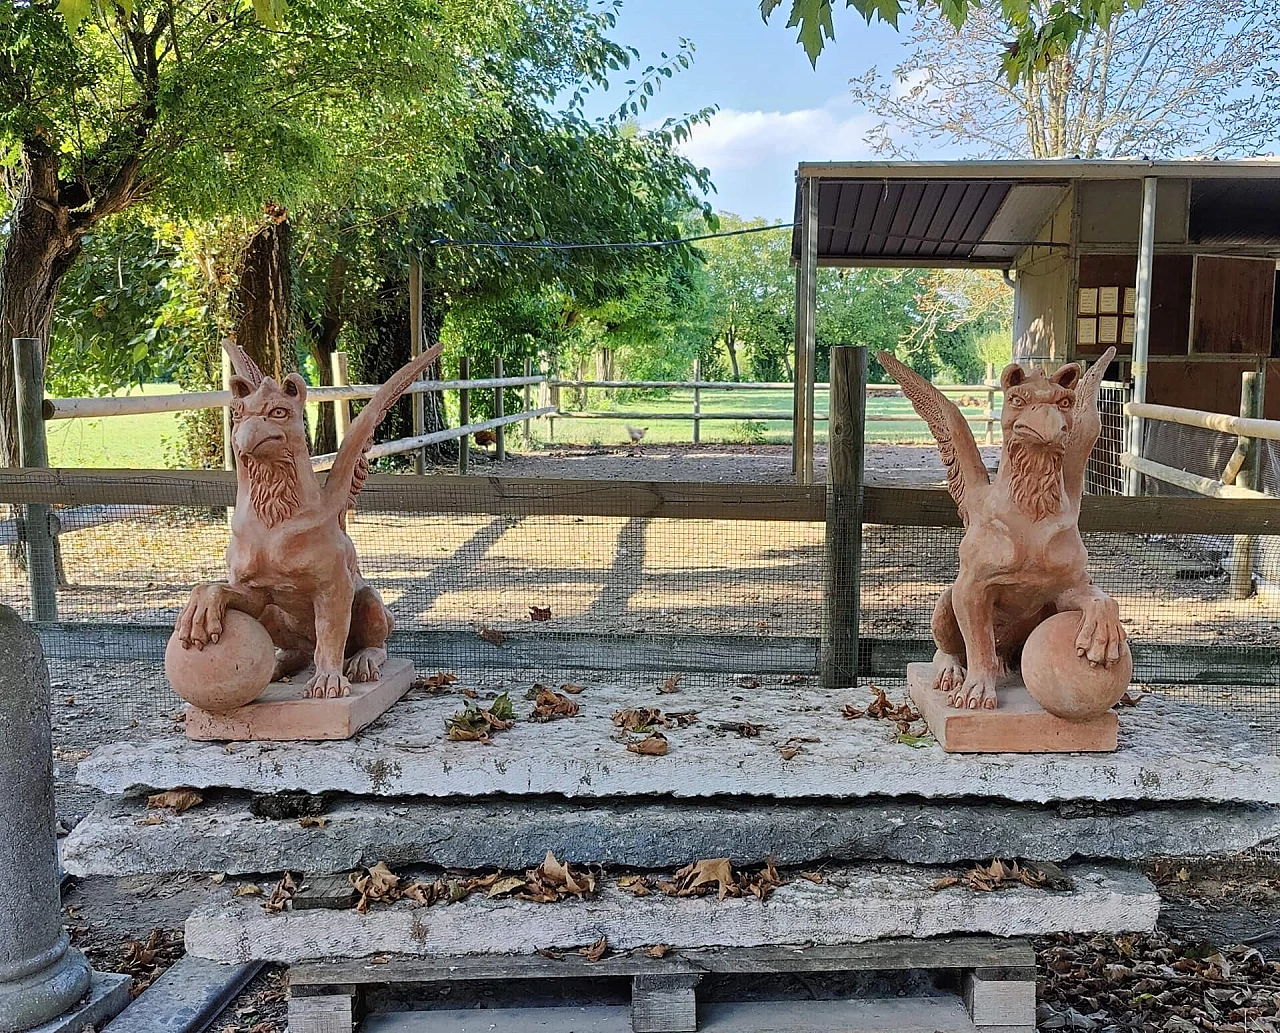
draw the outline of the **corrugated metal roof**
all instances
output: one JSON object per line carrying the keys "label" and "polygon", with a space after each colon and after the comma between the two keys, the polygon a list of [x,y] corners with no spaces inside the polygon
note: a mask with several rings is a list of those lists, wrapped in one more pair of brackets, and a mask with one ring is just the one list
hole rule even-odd
{"label": "corrugated metal roof", "polygon": [[1047,242],[1036,238],[1073,183],[1082,180],[1134,180],[1152,176],[1192,181],[1191,242],[1280,240],[1280,159],[1147,161],[1121,160],[1084,161],[1065,159],[1030,161],[800,163],[797,173],[796,228],[793,234],[793,255],[799,255],[800,180],[816,180],[818,195],[818,259],[820,264],[939,265],[1009,266],[1032,243],[1065,246],[1066,241]]}

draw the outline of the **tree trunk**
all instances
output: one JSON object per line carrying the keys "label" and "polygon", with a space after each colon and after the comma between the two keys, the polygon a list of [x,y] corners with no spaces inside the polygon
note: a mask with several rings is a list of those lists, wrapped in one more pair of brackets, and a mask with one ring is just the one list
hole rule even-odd
{"label": "tree trunk", "polygon": [[16,336],[41,339],[47,363],[51,319],[59,287],[81,250],[81,230],[72,226],[70,210],[61,195],[58,156],[30,145],[23,147],[23,168],[18,192],[8,219],[8,231],[0,257],[0,465],[18,466],[19,451],[12,341]]}
{"label": "tree trunk", "polygon": [[736,346],[735,335],[731,332],[725,335],[725,344],[731,366],[731,377],[734,382],[740,381],[740,369]]}
{"label": "tree trunk", "polygon": [[241,257],[232,305],[236,328],[236,341],[265,374],[280,382],[290,373],[297,371],[296,353],[289,330],[291,306],[290,229],[285,209],[268,205],[266,222],[251,237]]}
{"label": "tree trunk", "polygon": [[[308,345],[317,366],[318,381],[322,385],[333,384],[332,357],[336,343],[344,323],[342,305],[346,262],[345,255],[335,254],[331,262],[327,282],[324,308],[318,318],[308,318]],[[312,449],[314,454],[326,454],[337,450],[336,428],[333,405],[323,404],[319,407]]]}

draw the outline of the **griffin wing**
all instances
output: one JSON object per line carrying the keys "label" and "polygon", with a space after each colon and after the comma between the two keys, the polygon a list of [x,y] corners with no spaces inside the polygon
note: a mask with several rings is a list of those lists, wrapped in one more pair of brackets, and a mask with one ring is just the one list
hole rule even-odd
{"label": "griffin wing", "polygon": [[352,507],[368,476],[368,451],[372,445],[374,433],[392,406],[410,385],[441,353],[443,345],[437,344],[412,360],[397,371],[382,385],[352,422],[336,456],[324,489],[334,499],[340,501],[343,513]]}
{"label": "griffin wing", "polygon": [[927,423],[935,439],[946,470],[948,490],[955,501],[963,523],[968,524],[967,499],[990,484],[990,479],[971,431],[960,409],[940,392],[927,380],[886,352],[880,352],[877,357],[886,370],[899,384],[915,410]]}
{"label": "griffin wing", "polygon": [[1097,400],[1102,379],[1116,352],[1115,347],[1110,347],[1084,374],[1075,390],[1075,398],[1072,426],[1063,463],[1064,485],[1070,496],[1078,502],[1082,494],[1088,459],[1100,434],[1101,422],[1097,406]]}

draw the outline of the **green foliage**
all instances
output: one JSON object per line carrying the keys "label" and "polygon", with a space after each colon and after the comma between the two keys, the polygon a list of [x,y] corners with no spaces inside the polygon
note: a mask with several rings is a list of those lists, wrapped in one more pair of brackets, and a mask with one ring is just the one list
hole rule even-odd
{"label": "green foliage", "polygon": [[70,273],[52,326],[49,389],[55,396],[107,395],[124,386],[169,380],[196,327],[207,313],[184,292],[183,259],[176,247],[139,219],[129,218],[85,237],[82,257]]}
{"label": "green foliage", "polygon": [[[845,6],[855,9],[868,23],[876,19],[897,28],[901,16],[912,8],[923,9],[932,6],[958,31],[974,10],[985,7],[996,10],[1013,38],[999,59],[1011,84],[1045,69],[1051,61],[1067,52],[1081,33],[1096,27],[1105,28],[1117,14],[1140,8],[1144,0],[966,0],[870,0],[845,0]],[[797,40],[814,66],[827,42],[835,38],[832,8],[836,0],[792,0],[787,28],[798,28]],[[759,0],[763,18],[767,20],[783,0]]]}

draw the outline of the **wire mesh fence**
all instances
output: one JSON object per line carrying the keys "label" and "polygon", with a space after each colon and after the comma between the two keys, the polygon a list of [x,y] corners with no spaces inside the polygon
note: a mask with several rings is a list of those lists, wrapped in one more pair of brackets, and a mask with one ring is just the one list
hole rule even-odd
{"label": "wire mesh fence", "polygon": [[[413,656],[422,672],[445,669],[513,682],[607,677],[652,685],[675,673],[710,671],[732,686],[735,674],[775,679],[814,675],[819,668],[825,526],[815,519],[718,519],[654,517],[652,502],[639,498],[631,512],[591,512],[600,488],[583,482],[580,513],[528,513],[527,500],[494,506],[491,485],[477,477],[475,488],[454,489],[449,512],[406,512],[387,491],[350,521],[365,577],[380,591],[397,624],[392,651]],[[58,625],[45,629],[45,646],[60,692],[87,698],[90,681],[118,724],[179,708],[162,677],[164,643],[194,583],[223,577],[229,531],[225,509],[155,506],[147,482],[137,483],[137,501],[103,507],[100,520],[61,535]],[[1229,536],[1150,533],[1087,532],[1093,579],[1116,598],[1136,651],[1139,680],[1183,698],[1240,712],[1259,725],[1280,749],[1280,673],[1274,660],[1280,640],[1280,605],[1268,587],[1248,599],[1229,599],[1225,561],[1231,546]],[[864,527],[860,616],[865,678],[889,685],[901,679],[903,658],[930,658],[930,616],[937,597],[956,575],[959,528],[869,524]],[[4,598],[29,616],[27,574],[10,564],[0,581]],[[1280,537],[1263,538],[1267,550],[1280,550]]]}
{"label": "wire mesh fence", "polygon": [[1096,495],[1124,495],[1126,469],[1120,465],[1120,457],[1125,451],[1126,421],[1122,406],[1132,398],[1132,387],[1128,383],[1104,381],[1099,387],[1098,408],[1101,421],[1101,431],[1099,439],[1089,458],[1086,469],[1086,493]]}

